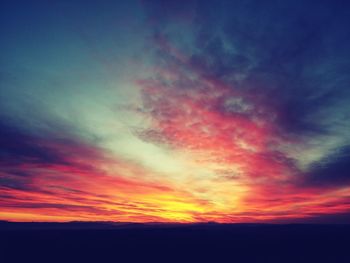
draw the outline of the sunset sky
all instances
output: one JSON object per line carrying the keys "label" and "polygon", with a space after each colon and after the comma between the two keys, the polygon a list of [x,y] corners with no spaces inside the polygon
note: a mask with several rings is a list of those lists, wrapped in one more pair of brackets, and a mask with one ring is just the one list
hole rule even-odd
{"label": "sunset sky", "polygon": [[0,220],[21,221],[74,221],[183,222],[295,222],[328,221],[337,223],[350,216],[350,9],[348,1],[183,1],[139,0],[117,1],[0,1]]}

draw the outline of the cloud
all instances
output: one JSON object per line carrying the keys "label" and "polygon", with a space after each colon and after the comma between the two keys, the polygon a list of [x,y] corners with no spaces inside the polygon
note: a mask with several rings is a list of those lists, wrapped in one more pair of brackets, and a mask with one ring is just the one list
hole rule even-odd
{"label": "cloud", "polygon": [[[69,130],[65,124],[51,118],[51,121],[55,123],[56,130],[38,129],[31,130],[27,125],[17,125],[12,122],[6,122],[4,117],[1,121],[1,145],[0,192],[2,197],[0,203],[2,218],[13,215],[10,219],[16,219],[18,215],[24,216],[27,220],[49,220],[53,218],[60,221],[73,220],[106,220],[106,216],[109,220],[130,221],[169,221],[174,217],[178,220],[188,220],[192,217],[185,212],[189,209],[197,209],[198,200],[185,191],[176,189],[165,180],[160,180],[155,173],[133,161],[114,155],[94,142],[77,136],[73,130]],[[62,127],[61,131],[56,129]],[[170,214],[164,216],[165,212]]]}
{"label": "cloud", "polygon": [[[195,5],[194,20],[182,27],[191,33],[193,41],[186,46],[173,39],[168,29],[178,22],[174,18],[164,19],[162,26],[163,30],[157,30],[157,34],[164,36],[161,44],[156,45],[158,61],[162,66],[162,71],[157,73],[158,82],[150,85],[162,86],[185,93],[197,92],[201,86],[204,91],[208,81],[220,92],[223,86],[228,90],[222,99],[201,102],[204,109],[208,104],[222,110],[222,115],[228,112],[245,114],[246,119],[258,119],[268,121],[275,130],[273,136],[283,137],[289,140],[298,140],[300,144],[317,139],[321,142],[325,136],[336,136],[345,141],[349,141],[349,136],[345,135],[345,130],[349,128],[346,119],[349,114],[349,109],[346,105],[350,99],[350,93],[346,87],[350,81],[346,70],[349,66],[348,60],[349,52],[346,46],[350,43],[350,39],[346,32],[345,23],[348,19],[341,5],[323,1],[316,3],[301,3],[287,2],[282,5],[276,2],[263,4],[258,1],[250,1],[243,3],[236,3],[229,1],[220,1],[215,4],[208,2]],[[164,98],[164,104],[157,114],[163,114],[165,118],[172,118],[171,108],[172,94],[177,91],[167,91],[168,98]],[[165,8],[161,5],[149,5],[152,9],[151,16],[162,13]],[[208,94],[215,93],[207,89]],[[165,72],[165,67],[171,74]]]}
{"label": "cloud", "polygon": [[30,193],[41,193],[45,192],[50,183],[46,185],[37,184],[38,178],[43,177],[50,178],[50,174],[58,173],[56,177],[66,180],[75,173],[88,173],[101,172],[96,164],[107,159],[106,155],[98,146],[84,140],[75,136],[73,130],[67,129],[67,125],[51,118],[50,124],[45,125],[43,121],[42,124],[43,129],[32,129],[32,127],[22,122],[20,124],[3,116],[0,122],[0,142],[1,146],[0,153],[0,189],[3,191],[7,189],[19,190]]}
{"label": "cloud", "polygon": [[59,148],[71,147],[73,149],[77,150],[73,145],[77,143],[71,139],[49,138],[45,138],[45,136],[36,136],[21,130],[17,127],[10,126],[6,123],[0,123],[0,135],[2,148],[1,149],[1,161],[2,165],[9,164],[16,165],[20,165],[24,163],[33,163],[50,165],[51,164],[69,164],[66,155],[71,155],[72,153],[68,151],[64,153]]}
{"label": "cloud", "polygon": [[312,165],[311,169],[308,172],[303,183],[307,185],[317,186],[324,187],[347,187],[350,183],[350,146],[344,146],[326,158]]}
{"label": "cloud", "polygon": [[[165,16],[155,30],[154,51],[156,65],[152,77],[138,81],[143,97],[143,113],[153,119],[153,127],[139,133],[141,139],[155,144],[193,153],[193,158],[222,180],[239,182],[248,187],[250,194],[242,198],[244,205],[253,209],[271,209],[270,217],[284,214],[302,213],[302,209],[326,211],[321,204],[330,202],[321,195],[333,193],[339,197],[339,205],[345,210],[349,208],[340,201],[343,195],[333,191],[344,188],[347,192],[347,150],[342,149],[350,140],[346,131],[350,128],[348,123],[350,94],[347,88],[350,80],[346,72],[349,67],[349,52],[346,46],[350,44],[350,39],[345,26],[349,21],[341,5],[325,2],[311,3],[263,3],[256,1],[241,3],[229,1],[220,1],[214,4],[207,2],[192,7],[192,19],[184,23],[180,15]],[[162,5],[157,5],[150,13],[151,17],[164,11]],[[185,35],[182,39],[175,38],[179,30]],[[210,167],[220,166],[220,174]],[[332,185],[332,189],[323,188],[327,184]],[[236,176],[224,176],[233,172]]]}

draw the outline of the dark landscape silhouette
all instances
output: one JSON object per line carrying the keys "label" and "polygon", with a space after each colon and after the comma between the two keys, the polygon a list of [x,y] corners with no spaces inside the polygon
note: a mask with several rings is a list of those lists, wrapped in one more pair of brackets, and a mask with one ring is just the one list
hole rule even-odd
{"label": "dark landscape silhouette", "polygon": [[350,262],[349,246],[350,242],[350,225],[310,224],[228,224],[206,223],[191,224],[141,223],[87,222],[52,223],[14,223],[2,221],[0,225],[0,249],[2,262],[83,262],[90,260],[97,262],[278,262],[282,263],[309,262],[328,262],[345,263]]}

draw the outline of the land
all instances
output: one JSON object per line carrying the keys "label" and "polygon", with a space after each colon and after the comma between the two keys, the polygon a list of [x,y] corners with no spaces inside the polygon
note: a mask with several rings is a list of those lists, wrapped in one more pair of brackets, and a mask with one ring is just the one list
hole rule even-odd
{"label": "land", "polygon": [[282,224],[219,224],[215,223],[181,224],[149,223],[145,224],[131,223],[97,222],[41,223],[19,223],[0,221],[0,262],[83,262],[87,261],[102,262],[226,262],[267,262],[291,263],[304,262],[311,263],[315,262],[350,263],[350,225]]}

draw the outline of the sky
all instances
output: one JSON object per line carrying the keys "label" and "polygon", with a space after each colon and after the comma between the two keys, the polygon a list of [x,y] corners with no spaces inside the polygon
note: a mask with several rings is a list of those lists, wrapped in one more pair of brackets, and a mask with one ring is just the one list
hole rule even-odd
{"label": "sky", "polygon": [[201,1],[139,0],[117,1],[0,1],[0,220],[21,221],[218,222],[226,223],[267,222],[324,222],[339,223],[350,222],[350,7],[348,1]]}

